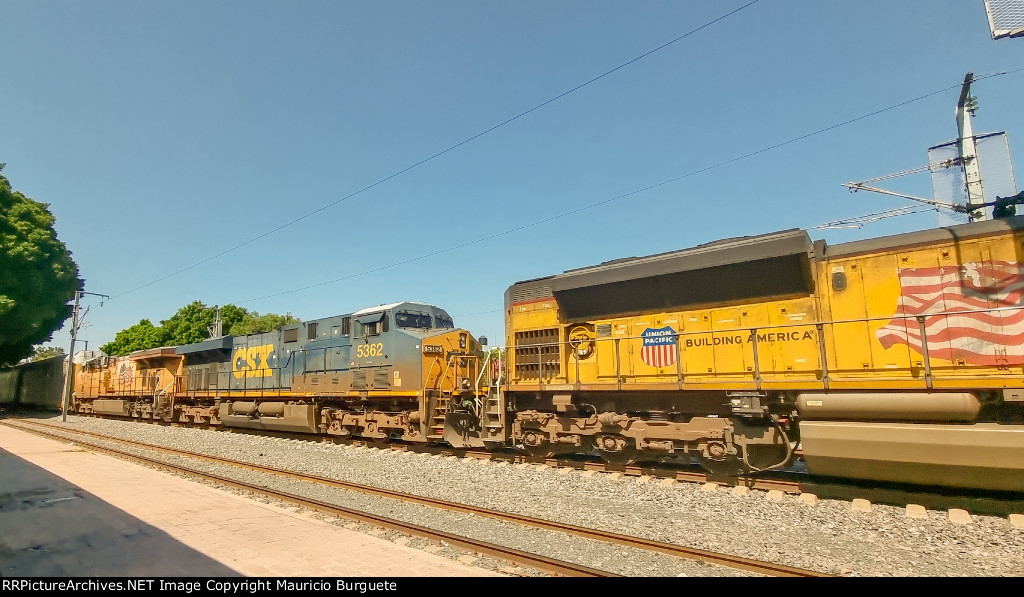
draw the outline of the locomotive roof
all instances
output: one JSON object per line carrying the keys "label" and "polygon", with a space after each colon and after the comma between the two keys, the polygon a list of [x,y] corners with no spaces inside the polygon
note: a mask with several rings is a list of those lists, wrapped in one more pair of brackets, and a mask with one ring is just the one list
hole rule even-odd
{"label": "locomotive roof", "polygon": [[218,350],[223,351],[232,349],[233,343],[233,336],[227,335],[216,338],[213,338],[191,344],[179,346],[175,348],[176,354],[192,354],[201,352]]}
{"label": "locomotive roof", "polygon": [[700,269],[735,263],[801,253],[816,257],[845,255],[934,242],[953,241],[969,236],[983,235],[1009,230],[1024,230],[1024,215],[1007,218],[942,227],[831,245],[818,240],[816,252],[806,231],[801,229],[792,229],[759,235],[744,236],[718,240],[683,249],[644,256],[614,259],[596,265],[570,269],[558,274],[519,281],[518,284],[549,280],[553,291],[646,277],[652,275]]}
{"label": "locomotive roof", "polygon": [[551,278],[552,291],[559,291],[650,277],[660,275],[708,268],[798,254],[811,255],[813,245],[806,231],[798,228],[761,235],[737,237],[710,242],[689,248],[646,256],[618,259],[587,267],[568,270]]}
{"label": "locomotive roof", "polygon": [[357,316],[362,315],[385,311],[403,305],[412,305],[433,308],[438,308],[432,305],[424,303],[409,301],[405,301],[403,302],[398,302],[380,305],[373,307],[368,307],[352,313],[353,316]]}
{"label": "locomotive roof", "polygon": [[813,281],[808,268],[809,259],[815,252],[815,246],[805,230],[791,229],[762,235],[724,239],[685,249],[647,256],[614,260],[594,266],[571,270],[550,277],[516,283],[506,293],[506,303],[513,304],[555,296],[559,302],[561,315],[570,319],[585,319],[633,313],[651,312],[690,305],[723,303],[772,296],[799,295],[813,292]]}
{"label": "locomotive roof", "polygon": [[174,356],[177,354],[174,346],[164,346],[160,347],[140,350],[132,352],[127,355],[127,358],[133,361]]}
{"label": "locomotive roof", "polygon": [[1024,216],[1014,216],[1014,217],[941,227],[918,231],[885,236],[827,246],[825,257],[832,257],[880,251],[922,244],[950,242],[1012,230],[1024,230]]}

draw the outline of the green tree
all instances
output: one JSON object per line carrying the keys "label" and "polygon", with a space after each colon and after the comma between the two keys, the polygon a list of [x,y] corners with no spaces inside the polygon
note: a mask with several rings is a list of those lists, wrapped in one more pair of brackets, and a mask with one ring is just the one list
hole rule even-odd
{"label": "green tree", "polygon": [[288,324],[300,322],[300,319],[296,318],[289,313],[282,315],[270,313],[261,315],[256,312],[247,312],[242,320],[234,325],[230,329],[230,334],[235,335],[253,334],[270,331],[281,327]]}
{"label": "green tree", "polygon": [[73,300],[75,291],[84,289],[84,281],[78,278],[78,268],[65,244],[58,240],[54,227],[55,219],[47,204],[35,201],[12,188],[7,178],[0,174],[0,364],[12,364],[32,354],[32,346],[51,340],[53,334],[70,315],[69,301]]}
{"label": "green tree", "polygon": [[66,353],[62,347],[44,347],[38,346],[33,349],[33,353],[30,358],[31,363],[55,357],[63,356]]}
{"label": "green tree", "polygon": [[160,328],[156,327],[147,319],[143,319],[139,323],[118,332],[113,341],[100,347],[102,352],[114,356],[122,356],[135,351],[158,347],[162,345],[163,334]]}
{"label": "green tree", "polygon": [[161,322],[161,327],[163,336],[162,341],[164,345],[171,346],[189,344],[203,341],[209,337],[209,329],[215,320],[216,308],[207,307],[204,303],[196,300],[181,308],[168,319]]}
{"label": "green tree", "polygon": [[221,307],[222,332],[226,335],[232,334],[233,328],[251,314],[247,309],[230,304]]}
{"label": "green tree", "polygon": [[[197,300],[184,306],[168,319],[161,321],[161,326],[155,326],[147,319],[142,320],[137,324],[115,334],[115,340],[100,347],[107,355],[120,356],[136,351],[163,346],[174,346],[195,343],[207,339],[216,317],[218,306],[210,307]],[[285,315],[269,314],[262,315],[234,305],[229,304],[219,308],[221,312],[222,332],[226,335],[237,335],[269,331],[290,323],[300,321],[289,313]]]}

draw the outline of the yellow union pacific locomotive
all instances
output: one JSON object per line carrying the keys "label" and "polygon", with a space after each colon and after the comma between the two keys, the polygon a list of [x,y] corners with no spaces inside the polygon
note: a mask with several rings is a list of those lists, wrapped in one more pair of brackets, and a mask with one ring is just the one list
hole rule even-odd
{"label": "yellow union pacific locomotive", "polygon": [[1017,491],[1024,490],[1024,294],[1024,218],[1015,217],[829,246],[799,230],[724,240],[670,253],[618,260],[512,285],[504,295],[509,365],[505,397],[512,409],[511,439],[537,455],[594,450],[609,461],[628,462],[647,457],[694,459],[713,472],[739,473],[784,467],[798,448],[810,472],[825,475]]}
{"label": "yellow union pacific locomotive", "polygon": [[1024,217],[1012,217],[829,246],[800,230],[724,240],[664,254],[623,259],[513,284],[505,293],[505,350],[484,354],[485,341],[455,327],[443,309],[417,303],[394,303],[255,335],[215,338],[193,345],[147,350],[79,370],[73,407],[77,412],[329,436],[445,444],[461,448],[522,449],[538,456],[587,452],[619,464],[649,459],[694,462],[717,474],[734,475],[783,468],[800,459],[809,472],[821,475],[1024,492]]}

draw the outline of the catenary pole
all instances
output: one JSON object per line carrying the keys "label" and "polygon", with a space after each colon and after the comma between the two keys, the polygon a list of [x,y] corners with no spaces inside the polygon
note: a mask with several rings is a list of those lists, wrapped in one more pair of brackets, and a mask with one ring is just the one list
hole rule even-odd
{"label": "catenary pole", "polygon": [[71,339],[65,374],[65,381],[62,399],[62,422],[67,422],[67,413],[69,406],[74,370],[74,350],[77,337],[77,333],[80,326],[79,315],[80,298],[84,295],[93,295],[108,299],[108,295],[80,291],[76,291],[72,313],[72,326],[70,335]]}

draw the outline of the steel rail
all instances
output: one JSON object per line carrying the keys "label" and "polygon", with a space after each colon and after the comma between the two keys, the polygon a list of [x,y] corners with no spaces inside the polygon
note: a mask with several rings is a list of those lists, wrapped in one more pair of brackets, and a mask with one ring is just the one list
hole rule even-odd
{"label": "steel rail", "polygon": [[[585,566],[519,550],[373,514],[248,483],[139,455],[121,451],[89,442],[76,440],[78,444],[102,452],[139,461],[176,472],[192,475],[232,487],[297,505],[327,514],[358,520],[407,534],[426,538],[436,542],[443,541],[469,551],[565,576],[584,577],[614,577],[619,575]],[[156,451],[166,451],[188,456],[233,464],[238,462],[171,449],[80,431],[67,431],[92,436],[105,440],[116,441]],[[64,440],[69,439],[47,431],[23,427],[4,421],[0,425],[6,426],[53,439]],[[51,427],[37,423],[38,426]],[[299,479],[302,475],[293,475]],[[251,468],[262,468],[257,465]]]}
{"label": "steel rail", "polygon": [[[142,448],[251,469],[267,473],[403,501],[440,509],[472,514],[547,530],[566,533],[592,540],[615,544],[741,570],[774,576],[797,577],[820,577],[833,575],[728,554],[724,554],[605,531],[598,530],[515,514],[404,493],[256,464],[201,454],[78,430],[68,430],[37,422],[21,421],[31,426],[46,427],[68,433],[84,435],[122,443]],[[3,422],[12,427],[20,427]],[[52,436],[50,432],[40,432]]]}

